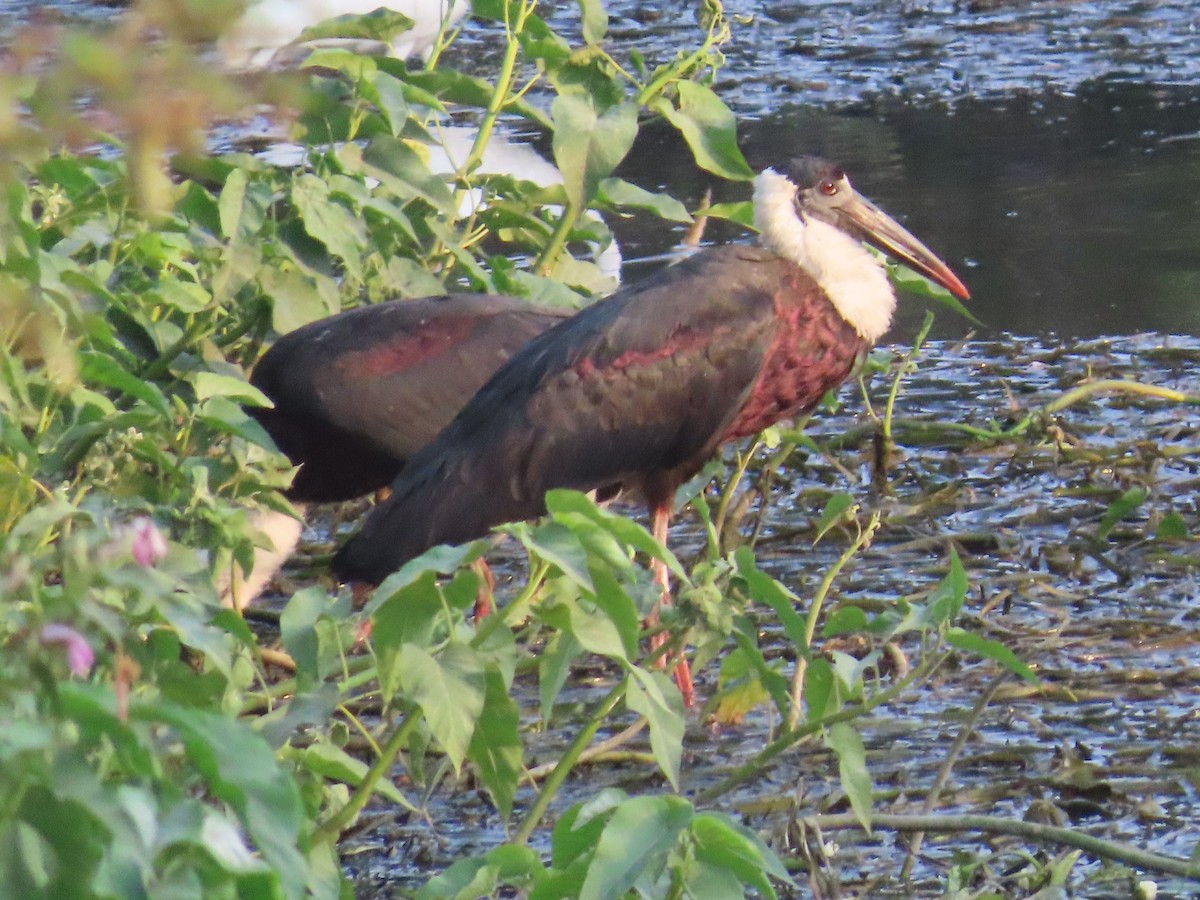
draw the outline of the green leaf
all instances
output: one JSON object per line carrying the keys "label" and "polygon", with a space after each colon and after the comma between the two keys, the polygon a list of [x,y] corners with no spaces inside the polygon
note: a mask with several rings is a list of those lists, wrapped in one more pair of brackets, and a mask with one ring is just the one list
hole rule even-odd
{"label": "green leaf", "polygon": [[1189,536],[1188,527],[1183,517],[1178,512],[1170,512],[1161,519],[1155,533],[1155,541],[1180,541],[1187,540]]}
{"label": "green leaf", "polygon": [[849,723],[839,722],[828,727],[825,737],[826,743],[838,756],[840,780],[856,816],[867,832],[871,832],[870,823],[873,793],[870,775],[866,767],[865,747],[858,732]]}
{"label": "green leaf", "polygon": [[549,723],[554,703],[569,674],[572,662],[581,654],[582,648],[577,638],[568,631],[559,631],[551,640],[546,649],[538,655],[539,678],[539,695],[542,723]]}
{"label": "green leaf", "polygon": [[830,497],[825,506],[819,521],[814,546],[835,525],[849,517],[847,514],[853,506],[853,499],[849,493],[839,492]]}
{"label": "green leaf", "polygon": [[591,576],[588,570],[587,557],[583,547],[576,535],[559,523],[551,521],[524,532],[519,536],[527,548],[537,556],[557,567],[562,573],[582,587],[586,591],[595,593]]}
{"label": "green leaf", "polygon": [[808,721],[817,721],[837,712],[842,708],[842,698],[837,689],[837,681],[830,663],[823,657],[816,657],[810,662],[805,678],[805,688],[804,695]]}
{"label": "green leaf", "polygon": [[551,838],[551,862],[554,868],[563,869],[582,859],[586,858],[592,853],[603,830],[612,813],[628,800],[626,792],[616,787],[604,787],[589,799],[573,806],[564,813],[554,827]]}
{"label": "green leaf", "polygon": [[523,746],[519,733],[520,709],[509,694],[503,676],[492,667],[486,674],[486,691],[484,707],[472,737],[468,753],[470,759],[478,769],[479,778],[490,793],[501,815],[506,818],[511,815],[513,802],[519,778],[523,770]]}
{"label": "green leaf", "polygon": [[[304,748],[302,755],[303,764],[311,771],[325,778],[335,780],[354,787],[359,787],[370,768],[363,761],[351,756],[342,749],[325,741],[321,741]],[[387,777],[377,780],[374,790],[376,794],[413,812],[420,812]]]}
{"label": "green leaf", "polygon": [[475,650],[465,644],[450,643],[436,657],[414,644],[407,644],[401,649],[397,666],[400,683],[408,696],[421,707],[431,731],[449,758],[456,772],[460,771],[484,703],[486,687],[483,662]]}
{"label": "green leaf", "polygon": [[641,877],[658,872],[665,865],[667,855],[677,843],[680,834],[688,825],[694,814],[691,804],[682,798],[674,796],[646,797],[633,798],[621,805],[612,815],[601,834],[580,895],[580,900],[605,900],[622,897]]}
{"label": "green leaf", "polygon": [[931,299],[947,307],[959,315],[976,325],[984,325],[964,305],[945,288],[928,279],[923,275],[902,264],[896,263],[888,259],[887,264],[889,278],[897,288],[913,294]]}
{"label": "green leaf", "polygon": [[273,407],[273,402],[257,388],[250,384],[245,378],[205,371],[195,372],[191,379],[198,403],[213,397],[234,399],[240,402],[268,408]]}
{"label": "green leaf", "polygon": [[1126,491],[1110,505],[1102,517],[1097,530],[1097,539],[1106,540],[1116,524],[1143,504],[1147,496],[1146,490],[1140,488],[1133,488]]}
{"label": "green leaf", "polygon": [[688,583],[688,576],[674,555],[651,535],[643,526],[625,517],[601,508],[585,494],[574,490],[556,489],[546,493],[546,505],[548,512],[555,518],[569,525],[572,515],[577,515],[601,526],[620,541],[639,551],[664,562],[672,574],[682,582]]}
{"label": "green leaf", "polygon": [[379,657],[380,686],[386,699],[394,696],[399,686],[397,671],[398,656],[406,644],[425,646],[431,642],[437,618],[443,614],[445,610],[435,571],[427,570],[408,584],[393,590],[376,590],[384,598],[374,612],[372,637],[375,650]]}
{"label": "green leaf", "polygon": [[270,268],[260,271],[258,278],[262,291],[272,302],[272,327],[280,334],[285,334],[302,326],[334,314],[340,311],[340,300],[334,280],[323,277],[316,277],[294,268],[281,269]]}
{"label": "green leaf", "polygon": [[739,577],[743,579],[752,599],[766,604],[775,612],[786,635],[800,653],[807,654],[808,648],[805,622],[795,609],[801,600],[776,580],[762,572],[758,567],[752,550],[748,547],[740,547],[734,553],[734,561]]}
{"label": "green leaf", "polygon": [[410,108],[407,101],[405,87],[400,80],[385,72],[376,71],[369,74],[360,88],[364,96],[377,106],[391,129],[393,136],[399,136],[408,121]]}
{"label": "green leaf", "polygon": [[362,221],[348,209],[331,198],[328,182],[306,172],[297,177],[292,189],[291,199],[296,206],[308,235],[325,245],[329,252],[339,257],[351,275],[358,279],[362,278],[361,259],[368,244],[368,237]]}
{"label": "green leaf", "polygon": [[737,145],[736,119],[732,112],[710,88],[692,81],[678,82],[679,106],[675,108],[667,98],[660,98],[651,105],[652,110],[664,116],[678,129],[687,142],[697,163],[704,169],[731,180],[750,180],[755,176]]}
{"label": "green leaf", "polygon": [[744,228],[755,229],[754,216],[754,202],[750,200],[733,200],[729,203],[715,203],[704,210],[704,214],[710,218],[722,218],[729,222],[735,222]]}
{"label": "green leaf", "polygon": [[958,616],[964,602],[968,585],[967,577],[956,550],[951,547],[948,573],[933,591],[928,602],[928,619],[935,624],[939,624],[951,621]]}
{"label": "green leaf", "polygon": [[496,889],[502,884],[517,888],[514,892],[524,896],[527,887],[545,879],[546,871],[537,853],[530,848],[503,844],[483,856],[460,860],[425,884],[416,896],[420,900],[438,900],[443,897],[458,900],[503,895]]}
{"label": "green leaf", "polygon": [[869,624],[865,613],[859,606],[845,606],[839,608],[828,616],[821,632],[825,638],[843,634],[861,633],[868,630]]}
{"label": "green leaf", "polygon": [[984,638],[978,634],[955,627],[947,630],[946,637],[948,644],[954,648],[974,653],[994,661],[1032,684],[1041,684],[1035,673],[1006,646],[994,640]]}
{"label": "green leaf", "polygon": [[[412,29],[414,22],[411,17],[382,6],[369,13],[339,15],[304,28],[296,41],[302,43],[333,38],[366,39],[388,44],[399,35]],[[326,4],[325,9],[336,5]]]}
{"label": "green leaf", "polygon": [[302,686],[311,685],[319,678],[319,640],[315,627],[318,620],[326,613],[329,604],[327,592],[319,587],[313,586],[299,591],[291,597],[281,614],[279,620],[281,636],[284,646],[296,665],[296,675]]}
{"label": "green leaf", "polygon": [[81,365],[79,375],[85,382],[99,384],[119,391],[141,400],[164,417],[169,414],[169,405],[161,390],[153,383],[144,381],[128,371],[113,358],[105,354],[85,350],[80,353]]}
{"label": "green leaf", "polygon": [[556,163],[563,177],[563,184],[570,204],[577,210],[586,209],[597,192],[601,181],[609,176],[630,150],[637,132],[637,105],[627,102],[598,114],[590,97],[573,94],[559,94],[553,102],[551,111],[554,122],[553,150]]}
{"label": "green leaf", "polygon": [[545,594],[537,610],[538,617],[553,627],[572,635],[586,651],[622,661],[629,660],[631,652],[624,635],[607,611],[579,597],[573,585],[560,578],[548,582]]}
{"label": "green leaf", "polygon": [[606,35],[608,26],[608,16],[604,6],[603,0],[579,0],[582,19],[582,30],[584,39],[587,44],[592,45],[600,43]]}
{"label": "green leaf", "polygon": [[660,671],[649,672],[636,666],[629,668],[631,677],[626,692],[626,702],[630,709],[645,717],[649,725],[651,748],[656,761],[672,785],[677,790],[682,751],[682,741],[685,723],[683,701],[678,689],[670,678]]}
{"label": "green leaf", "polygon": [[648,211],[665,220],[686,223],[692,222],[693,218],[682,203],[668,194],[651,192],[620,178],[606,178],[599,185],[597,201],[606,205]]}
{"label": "green leaf", "polygon": [[247,205],[247,191],[249,176],[246,170],[235,167],[228,175],[218,202],[218,208],[222,233],[230,240],[243,235],[255,233],[262,224],[262,218],[254,213],[259,212]]}
{"label": "green leaf", "polygon": [[779,857],[749,829],[733,821],[725,814],[705,812],[696,815],[690,826],[697,857],[734,873],[742,883],[755,887],[762,896],[775,897],[776,893],[765,873],[790,886],[795,884]]}
{"label": "green leaf", "polygon": [[208,786],[213,796],[228,803],[236,810],[251,839],[282,880],[283,891],[292,897],[305,893],[306,869],[299,845],[303,813],[299,791],[289,775],[280,767],[270,746],[245,724],[214,713],[179,708],[165,703],[131,705],[130,719],[171,724],[181,735],[189,757],[208,780]]}

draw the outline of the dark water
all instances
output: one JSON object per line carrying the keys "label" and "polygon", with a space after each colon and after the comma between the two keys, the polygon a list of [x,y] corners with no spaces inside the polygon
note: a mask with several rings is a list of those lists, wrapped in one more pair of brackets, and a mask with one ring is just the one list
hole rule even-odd
{"label": "dark water", "polygon": [[[1149,331],[1200,334],[1200,88],[1168,89],[1113,83],[1088,85],[1073,94],[961,101],[952,108],[916,108],[891,100],[855,109],[832,110],[790,106],[742,123],[743,149],[756,168],[800,151],[820,153],[842,162],[862,191],[899,217],[952,264],[973,291],[972,311],[984,323],[983,333],[1056,334],[1081,337]],[[666,129],[656,129],[630,164],[626,175],[640,182],[651,181],[684,197],[699,196],[707,179],[685,167],[663,167],[662,158],[686,159],[686,151]],[[620,234],[631,255],[662,250],[668,242],[651,230],[639,233],[635,225]],[[898,338],[920,317],[920,304],[903,304]],[[938,330],[946,336],[963,332],[963,320],[942,312]],[[721,197],[735,193],[717,186]]]}
{"label": "dark water", "polygon": [[[768,165],[802,152],[818,152],[842,162],[862,190],[906,223],[959,271],[976,296],[971,306],[986,336],[1006,332],[1081,337],[1154,332],[1200,334],[1200,4],[1178,2],[1072,2],[1068,0],[936,2],[729,0],[726,11],[740,18],[715,87],[738,114],[744,152],[754,166]],[[610,2],[612,50],[619,57],[635,47],[654,65],[697,38],[692,3]],[[651,124],[622,171],[628,178],[696,202],[713,179],[689,165],[687,152],[671,130]],[[613,224],[631,265],[626,278],[638,278],[637,259],[670,249],[678,234],[638,217]],[[42,3],[0,0],[0,37],[36,12],[87,17],[113,15],[114,7],[83,0]],[[493,25],[470,23],[450,64],[485,68],[499,50]],[[554,26],[569,34],[577,29],[578,5],[561,2],[544,6]],[[920,302],[904,304],[894,338],[902,341],[922,318]],[[948,337],[964,333],[968,323],[942,312],[935,332]],[[716,225],[708,234],[715,241],[739,236],[736,231]],[[719,199],[740,195],[737,186],[714,184]]]}

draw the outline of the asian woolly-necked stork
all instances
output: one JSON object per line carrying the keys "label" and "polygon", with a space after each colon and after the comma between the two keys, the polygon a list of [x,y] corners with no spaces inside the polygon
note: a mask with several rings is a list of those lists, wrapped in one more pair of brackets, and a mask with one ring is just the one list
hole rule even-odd
{"label": "asian woolly-necked stork", "polygon": [[[535,307],[523,300],[503,296],[458,294],[414,300],[399,300],[359,308],[308,324],[281,337],[263,356],[251,373],[251,383],[273,401],[273,408],[252,407],[248,410],[298,469],[286,495],[302,515],[309,504],[348,501],[389,486],[416,452],[436,435],[488,378],[528,340],[571,315],[568,310]],[[302,526],[299,520],[282,513],[262,512],[253,522],[273,548],[259,548],[250,573],[237,573],[220,586],[228,604],[241,609],[260,592],[297,545]]]}
{"label": "asian woolly-necked stork", "polygon": [[[437,544],[466,542],[502,523],[541,516],[548,489],[634,489],[647,499],[654,537],[665,541],[675,490],[728,441],[755,434],[768,425],[812,408],[827,390],[842,383],[891,324],[896,298],[881,260],[862,245],[865,240],[965,300],[969,292],[948,266],[898,223],[857,193],[841,168],[813,157],[794,159],[782,172],[766,168],[755,180],[754,213],[762,247],[728,246],[708,249],[641,282],[627,286],[534,338],[502,366],[432,442],[419,451],[394,481],[390,498],[370,511],[360,532],[335,555],[334,571],[341,579],[376,584],[399,566]],[[693,693],[685,660],[675,672],[686,703]],[[670,601],[667,568],[654,562],[663,604]]]}

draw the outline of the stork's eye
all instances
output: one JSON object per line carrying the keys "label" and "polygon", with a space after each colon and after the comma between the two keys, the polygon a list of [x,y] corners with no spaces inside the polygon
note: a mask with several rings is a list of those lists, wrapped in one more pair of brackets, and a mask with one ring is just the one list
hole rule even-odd
{"label": "stork's eye", "polygon": [[836,182],[831,179],[822,180],[818,185],[818,190],[823,194],[827,196],[832,196],[838,193],[839,188]]}

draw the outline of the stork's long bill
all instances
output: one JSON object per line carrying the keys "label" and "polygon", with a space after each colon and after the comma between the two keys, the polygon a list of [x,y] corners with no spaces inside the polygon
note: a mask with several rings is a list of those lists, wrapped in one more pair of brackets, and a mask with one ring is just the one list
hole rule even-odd
{"label": "stork's long bill", "polygon": [[969,299],[969,291],[948,265],[937,256],[905,228],[873,203],[852,190],[839,208],[840,213],[864,240],[945,288],[956,297],[963,300]]}

